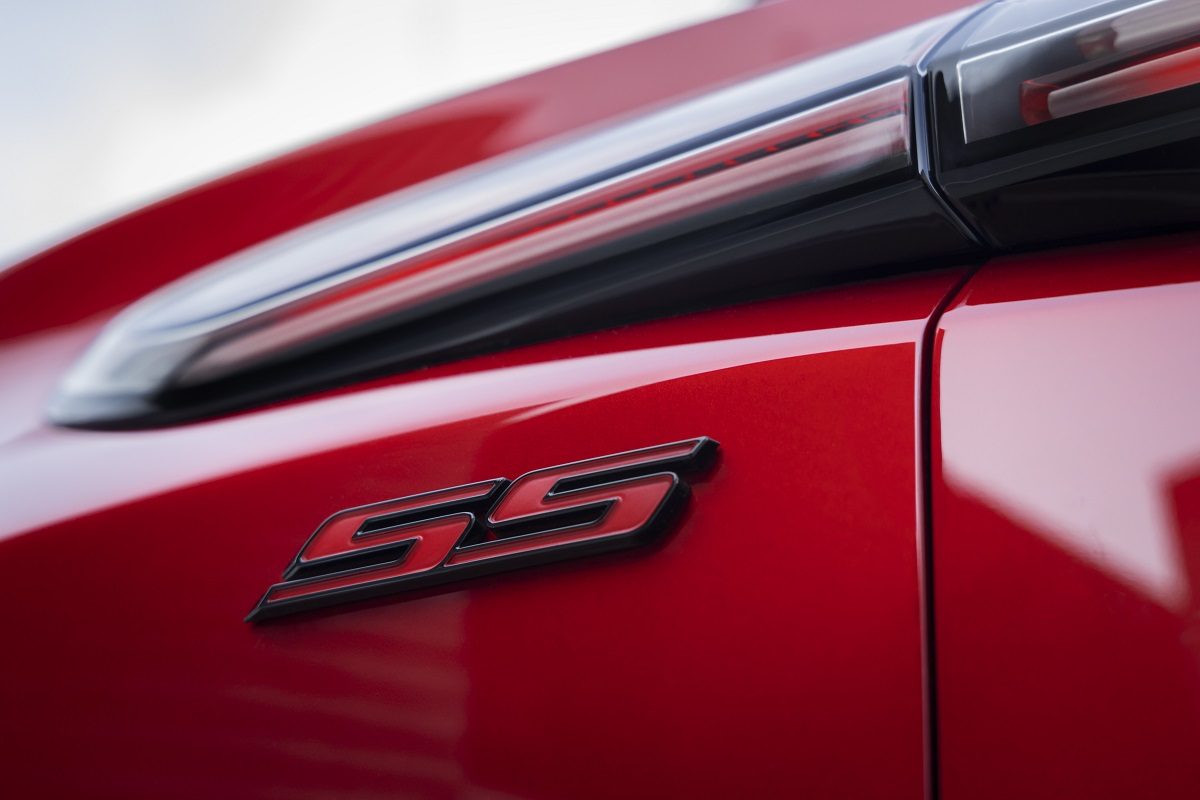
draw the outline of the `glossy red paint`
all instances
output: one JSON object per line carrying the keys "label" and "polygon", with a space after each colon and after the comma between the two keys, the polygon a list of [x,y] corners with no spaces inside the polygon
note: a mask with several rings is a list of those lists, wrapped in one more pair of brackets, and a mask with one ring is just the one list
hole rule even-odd
{"label": "glossy red paint", "polygon": [[[53,429],[37,421],[38,400],[78,347],[54,331],[0,349],[0,382],[23,374],[30,387],[7,398],[11,426],[1,445],[0,625],[8,636],[0,698],[6,791],[16,796],[431,796],[610,797],[851,796],[924,797],[916,398],[919,344],[927,317],[961,274],[953,271],[849,287],[625,328],[473,359],[229,417],[154,431],[103,433]],[[692,500],[662,545],[486,578],[398,602],[384,598],[256,626],[241,619],[321,520],[342,508],[695,436],[702,431],[722,442],[718,464],[693,484]]]}
{"label": "glossy red paint", "polygon": [[983,267],[941,322],[935,348],[933,530],[942,797],[951,800],[1023,797],[1194,798],[1200,793],[1200,416],[1200,237],[1188,236],[1029,255]]}
{"label": "glossy red paint", "polygon": [[[925,796],[916,393],[919,344],[926,319],[960,275],[951,272],[854,287],[632,327],[449,364],[232,416],[163,430],[105,433],[55,429],[44,422],[46,402],[68,367],[116,310],[181,275],[304,223],[483,159],[727,84],[964,5],[960,0],[848,0],[839,4],[777,3],[477,92],[334,138],[129,214],[0,273],[0,620],[7,635],[0,698],[5,794],[19,797],[428,796],[612,797],[829,795],[912,797]],[[724,444],[719,468],[694,486],[693,502],[661,547],[489,578],[397,603],[384,598],[262,627],[241,619],[319,522],[341,509],[701,434]]]}

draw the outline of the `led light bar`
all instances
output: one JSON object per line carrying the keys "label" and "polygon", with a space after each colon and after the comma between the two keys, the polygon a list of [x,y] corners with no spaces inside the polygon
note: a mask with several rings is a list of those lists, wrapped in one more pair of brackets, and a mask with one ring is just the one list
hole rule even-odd
{"label": "led light bar", "polygon": [[1200,220],[1200,0],[1041,0],[1033,3],[999,0],[649,113],[482,163],[332,216],[234,255],[140,300],[113,320],[66,379],[50,411],[58,423],[91,427],[138,426],[188,419],[473,353],[844,280],[935,266],[980,250],[980,242],[1000,248],[1192,227]]}
{"label": "led light bar", "polygon": [[463,295],[473,289],[521,274],[559,258],[725,206],[752,202],[754,198],[807,181],[863,169],[907,153],[906,82],[896,82],[776,122],[535,206],[453,236],[366,265],[339,280],[265,307],[259,313],[228,321],[203,352],[177,370],[173,377],[181,386],[223,377],[250,364],[297,352],[307,344],[368,323],[380,316],[417,312],[440,299]]}
{"label": "led light bar", "polygon": [[[478,165],[324,220],[240,253],[146,297],[116,317],[66,380],[51,412],[59,423],[88,426],[135,425],[181,418],[327,385],[358,375],[445,358],[465,347],[479,349],[496,333],[516,342],[625,319],[723,302],[745,288],[830,272],[959,252],[970,245],[917,177],[911,145],[911,75],[916,59],[962,15],[953,15],[616,125]],[[896,237],[905,224],[923,226],[924,240],[880,249],[876,236]],[[838,249],[809,265],[794,259],[805,247]],[[785,272],[773,256],[790,251]]]}

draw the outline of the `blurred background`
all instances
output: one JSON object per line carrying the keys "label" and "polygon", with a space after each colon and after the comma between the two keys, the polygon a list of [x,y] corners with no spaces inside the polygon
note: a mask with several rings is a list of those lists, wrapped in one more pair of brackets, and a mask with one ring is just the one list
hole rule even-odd
{"label": "blurred background", "polygon": [[152,199],[346,129],[473,88],[739,10],[751,4],[748,0],[358,0],[0,0],[0,267],[46,244]]}

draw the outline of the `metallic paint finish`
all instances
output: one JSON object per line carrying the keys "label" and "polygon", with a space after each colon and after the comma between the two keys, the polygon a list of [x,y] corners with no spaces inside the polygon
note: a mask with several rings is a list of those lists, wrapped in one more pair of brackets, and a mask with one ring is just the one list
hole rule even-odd
{"label": "metallic paint finish", "polygon": [[[927,317],[960,275],[952,272],[850,287],[620,329],[462,361],[204,422],[153,431],[104,433],[55,429],[45,422],[45,405],[69,365],[118,309],[198,267],[337,211],[487,158],[715,88],[964,5],[958,0],[906,3],[848,0],[834,5],[775,3],[418,110],[257,166],[120,218],[0,273],[0,628],[5,634],[0,709],[4,792],[16,797],[301,797],[924,796],[916,396],[917,351]],[[261,628],[240,618],[319,522],[338,509],[696,435],[699,430],[722,441],[724,459],[661,548],[493,578],[398,604],[382,599]]]}
{"label": "metallic paint finish", "polygon": [[1012,257],[983,267],[940,323],[935,352],[933,495],[937,665],[943,798],[1195,798],[1200,790],[1200,424],[1200,238],[1189,235]]}
{"label": "metallic paint finish", "polygon": [[[230,417],[151,432],[97,433],[48,428],[14,394],[7,411],[29,422],[1,445],[0,627],[8,636],[0,701],[6,788],[16,796],[481,795],[532,797],[924,796],[922,654],[917,512],[917,353],[926,318],[962,273],[951,271],[848,287],[668,320],[496,354]],[[718,466],[693,486],[693,501],[660,546],[488,578],[397,603],[382,599],[253,627],[241,618],[320,521],[338,509],[692,436],[699,430],[722,442]],[[32,371],[16,344],[0,350],[0,384],[17,377],[49,385],[79,342],[48,332]]]}

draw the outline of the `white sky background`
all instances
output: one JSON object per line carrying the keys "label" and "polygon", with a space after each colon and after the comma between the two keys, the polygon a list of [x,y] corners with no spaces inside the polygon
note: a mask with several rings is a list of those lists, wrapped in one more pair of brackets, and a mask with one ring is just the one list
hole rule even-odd
{"label": "white sky background", "polygon": [[96,221],[188,185],[343,130],[482,85],[728,13],[747,5],[745,0],[109,0],[0,0],[0,266]]}

